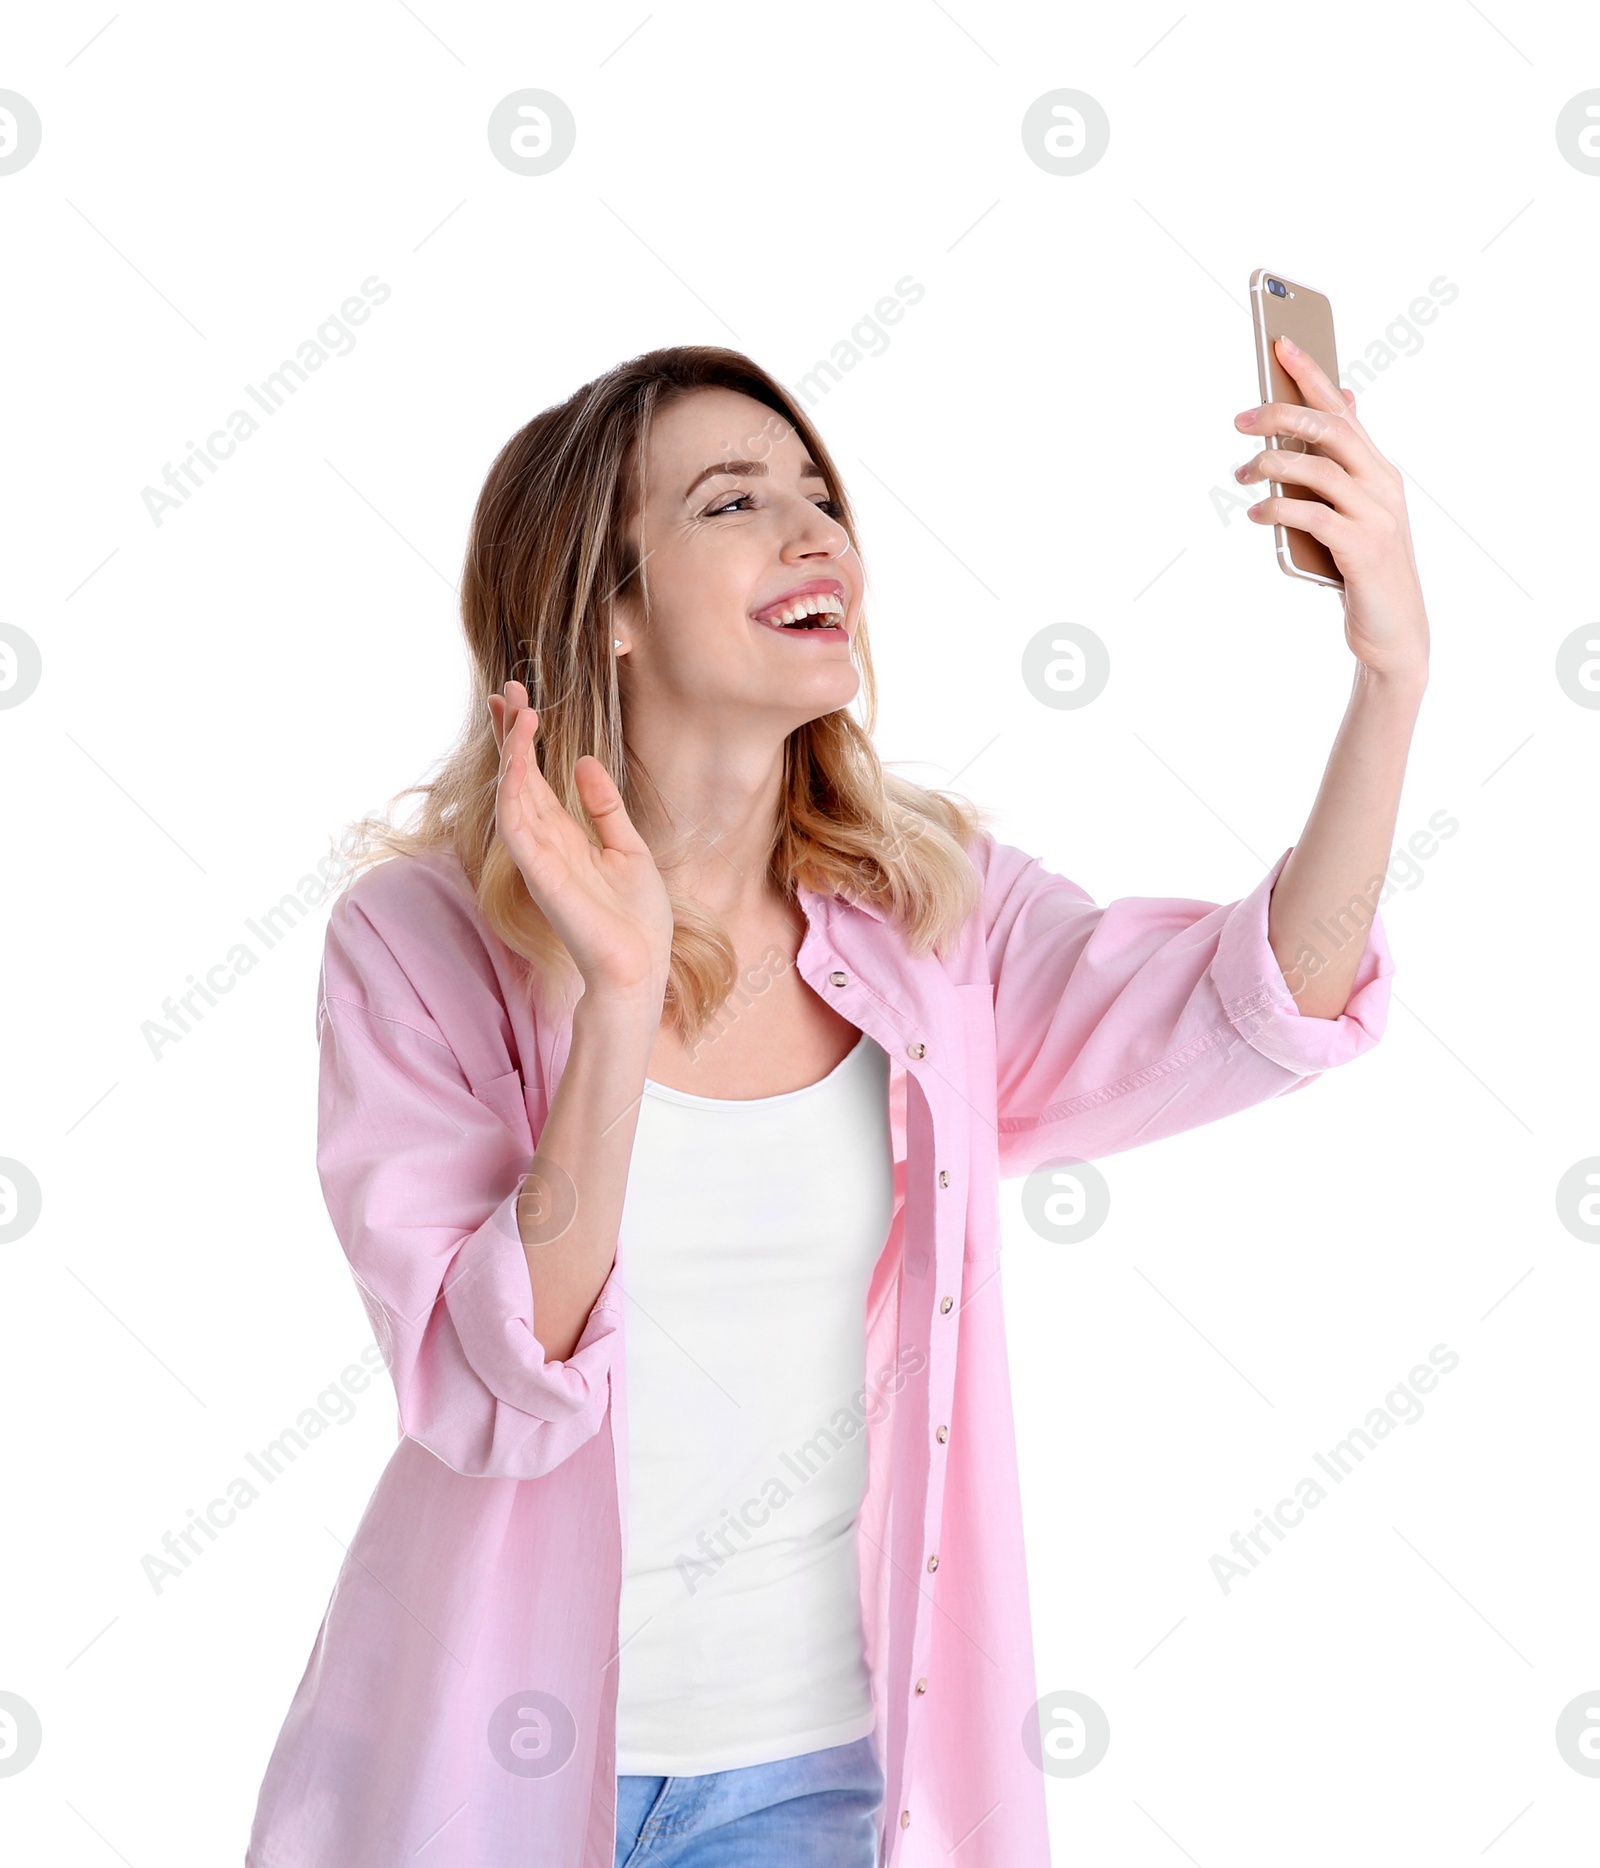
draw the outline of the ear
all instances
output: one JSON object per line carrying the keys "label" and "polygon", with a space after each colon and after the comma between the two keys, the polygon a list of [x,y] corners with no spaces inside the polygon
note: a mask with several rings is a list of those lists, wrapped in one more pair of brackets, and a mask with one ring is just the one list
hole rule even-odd
{"label": "ear", "polygon": [[636,577],[630,581],[630,589],[625,593],[617,595],[602,607],[606,632],[604,639],[607,649],[614,654],[622,652],[611,647],[620,639],[625,651],[634,645],[640,620],[640,605],[635,601],[631,585],[638,583]]}

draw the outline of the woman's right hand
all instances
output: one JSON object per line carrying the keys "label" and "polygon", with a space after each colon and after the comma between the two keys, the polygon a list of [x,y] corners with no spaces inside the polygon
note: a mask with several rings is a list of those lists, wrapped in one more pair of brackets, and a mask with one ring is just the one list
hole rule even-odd
{"label": "woman's right hand", "polygon": [[632,998],[644,993],[658,1005],[666,987],[674,921],[665,885],[650,850],[629,819],[617,787],[599,759],[585,754],[575,763],[574,778],[579,795],[601,838],[599,847],[561,803],[539,768],[533,747],[539,720],[523,683],[512,681],[488,703],[501,758],[495,808],[497,829],[537,904],[567,947],[589,991]]}

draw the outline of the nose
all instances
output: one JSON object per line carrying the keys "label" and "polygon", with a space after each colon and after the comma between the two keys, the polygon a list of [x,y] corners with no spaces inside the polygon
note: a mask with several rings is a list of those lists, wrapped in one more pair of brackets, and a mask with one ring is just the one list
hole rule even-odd
{"label": "nose", "polygon": [[813,499],[802,497],[799,502],[802,508],[793,541],[793,555],[804,557],[844,557],[851,547],[849,535],[839,521],[821,510]]}

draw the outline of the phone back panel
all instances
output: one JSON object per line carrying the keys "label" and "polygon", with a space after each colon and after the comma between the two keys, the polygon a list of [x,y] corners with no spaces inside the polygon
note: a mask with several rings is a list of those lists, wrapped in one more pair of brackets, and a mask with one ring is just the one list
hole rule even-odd
{"label": "phone back panel", "polygon": [[[1339,373],[1331,307],[1328,297],[1280,273],[1258,268],[1249,281],[1261,400],[1306,404],[1294,378],[1282,367],[1272,346],[1283,335],[1311,355],[1337,387]],[[1286,572],[1343,589],[1343,581],[1330,551],[1303,529],[1278,525],[1274,529],[1279,562]],[[1272,494],[1327,504],[1308,485],[1269,482]],[[1322,451],[1293,437],[1267,437],[1267,447],[1314,453]],[[1286,297],[1268,291],[1269,279],[1285,287]]]}

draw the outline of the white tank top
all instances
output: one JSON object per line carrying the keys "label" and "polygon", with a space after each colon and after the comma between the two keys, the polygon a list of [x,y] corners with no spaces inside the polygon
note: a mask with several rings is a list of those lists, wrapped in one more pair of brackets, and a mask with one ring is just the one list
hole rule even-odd
{"label": "white tank top", "polygon": [[619,1234],[618,1257],[625,1303],[629,1527],[621,1602],[617,1772],[689,1776],[767,1762],[863,1738],[874,1728],[860,1609],[855,1526],[867,1483],[867,1418],[879,1401],[865,1393],[866,1292],[893,1215],[887,1054],[867,1035],[825,1079],[789,1093],[749,1100],[712,1099],[645,1081]]}

